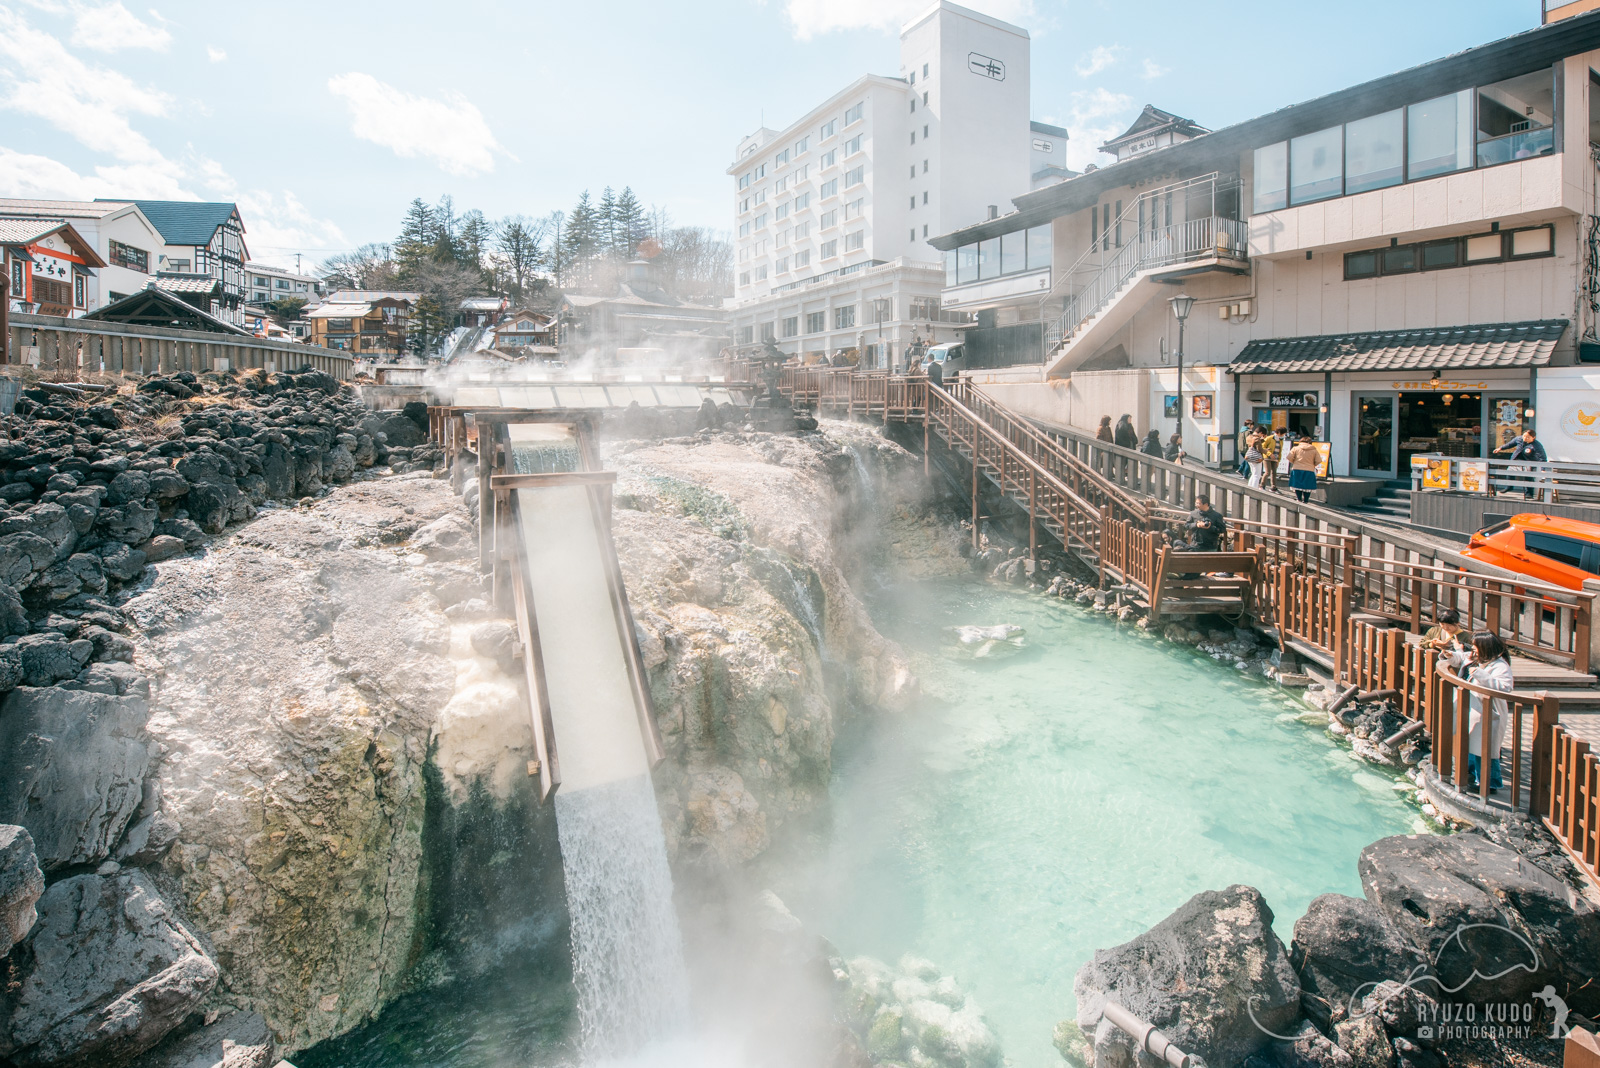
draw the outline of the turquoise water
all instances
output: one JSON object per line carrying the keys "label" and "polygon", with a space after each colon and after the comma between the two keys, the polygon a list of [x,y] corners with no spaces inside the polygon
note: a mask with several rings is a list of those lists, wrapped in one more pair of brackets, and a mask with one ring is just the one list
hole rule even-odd
{"label": "turquoise water", "polygon": [[[830,829],[822,840],[772,858],[767,873],[773,887],[808,928],[828,936],[846,957],[862,953],[891,961],[908,951],[929,958],[975,995],[1017,1068],[1061,1064],[1049,1041],[1054,1022],[1073,1014],[1072,979],[1094,950],[1127,941],[1200,891],[1243,882],[1262,890],[1285,942],[1312,897],[1330,891],[1361,895],[1354,862],[1374,839],[1416,830],[1417,811],[1397,798],[1393,779],[1357,762],[1323,732],[1293,718],[1305,707],[1264,679],[1246,678],[1193,649],[1176,646],[1062,602],[967,581],[899,588],[874,608],[880,629],[912,652],[927,700],[912,713],[875,715],[837,743]],[[940,633],[946,625],[1023,625],[1032,648],[1013,659],[989,662],[957,660]]]}

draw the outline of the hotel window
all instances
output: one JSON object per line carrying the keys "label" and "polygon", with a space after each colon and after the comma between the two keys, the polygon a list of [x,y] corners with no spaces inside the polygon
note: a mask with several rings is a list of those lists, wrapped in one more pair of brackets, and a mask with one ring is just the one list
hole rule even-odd
{"label": "hotel window", "polygon": [[848,126],[862,119],[864,108],[864,102],[860,102],[844,112],[844,124]]}
{"label": "hotel window", "polygon": [[787,175],[776,180],[774,188],[774,193],[780,193],[787,189],[789,179]]}
{"label": "hotel window", "polygon": [[763,264],[756,269],[756,280],[765,280],[768,276],[768,270],[767,266]]}
{"label": "hotel window", "polygon": [[929,94],[926,90],[922,95],[922,102],[924,106],[928,105],[929,101]]}
{"label": "hotel window", "polygon": [[803,250],[796,253],[793,258],[793,264],[796,269],[801,267],[808,266],[810,261],[810,250]]}
{"label": "hotel window", "polygon": [[809,165],[805,165],[797,168],[793,175],[793,181],[797,184],[804,182],[808,179],[809,171]]}
{"label": "hotel window", "polygon": [[929,166],[930,168],[929,160],[926,159],[923,161],[922,170],[925,175],[929,172]]}
{"label": "hotel window", "polygon": [[1464,90],[1407,107],[1408,156],[1407,161],[1408,178],[1412,180],[1456,171],[1472,166],[1472,90]]}
{"label": "hotel window", "polygon": [[806,333],[811,334],[822,333],[826,328],[826,313],[822,311],[806,313]]}
{"label": "hotel window", "polygon": [[779,248],[785,247],[789,244],[791,232],[788,228],[780,231],[774,245]]}
{"label": "hotel window", "polygon": [[838,224],[838,209],[832,209],[832,210],[822,213],[819,218],[820,227],[823,229],[828,229]]}
{"label": "hotel window", "polygon": [[910,144],[914,145],[917,139],[917,135],[914,130],[910,132]]}
{"label": "hotel window", "polygon": [[819,157],[819,168],[826,169],[835,165],[837,157],[837,150],[831,150]]}
{"label": "hotel window", "polygon": [[780,166],[789,162],[790,156],[790,150],[786,149],[778,152],[775,157],[774,161],[774,165]]}
{"label": "hotel window", "polygon": [[765,188],[757,192],[752,199],[755,205],[760,205],[766,203],[767,195]]}
{"label": "hotel window", "polygon": [[751,173],[746,173],[738,178],[738,189],[742,191],[749,186],[752,180],[753,176]]}
{"label": "hotel window", "polygon": [[782,321],[782,337],[787,338],[791,338],[797,336],[799,332],[799,319],[797,315],[790,317],[785,317]]}
{"label": "hotel window", "polygon": [[774,220],[783,220],[789,216],[791,206],[790,202],[785,202],[777,205],[774,211]]}
{"label": "hotel window", "polygon": [[739,225],[739,237],[745,237],[749,236],[751,229],[751,223],[747,221]]}
{"label": "hotel window", "polygon": [[794,230],[794,236],[797,240],[809,236],[811,225],[810,221],[805,221],[796,223]]}
{"label": "hotel window", "polygon": [[1290,204],[1303,204],[1341,195],[1343,184],[1343,127],[1338,126],[1290,139],[1289,147],[1291,183]]}
{"label": "hotel window", "polygon": [[1549,68],[1479,88],[1477,104],[1477,165],[1483,166],[1554,153],[1553,115],[1554,111],[1553,74]]}
{"label": "hotel window", "polygon": [[790,261],[788,257],[780,257],[776,262],[774,270],[776,274],[781,274],[788,273]]}
{"label": "hotel window", "polygon": [[763,341],[774,340],[776,336],[774,322],[760,324],[760,333]]}
{"label": "hotel window", "polygon": [[854,327],[856,323],[856,310],[855,305],[844,305],[834,309],[834,329],[844,329]]}
{"label": "hotel window", "polygon": [[916,169],[914,163],[910,167],[910,172],[909,177],[914,179],[916,175]]}
{"label": "hotel window", "polygon": [[793,151],[794,155],[798,156],[808,151],[809,143],[809,136],[799,139],[795,144]]}
{"label": "hotel window", "polygon": [[922,74],[925,80],[929,75],[929,64],[924,63],[922,69]]}
{"label": "hotel window", "polygon": [[755,178],[759,179],[765,176],[767,169],[767,165],[763,163],[757,167],[753,173]]}
{"label": "hotel window", "polygon": [[862,135],[858,134],[845,142],[843,148],[844,152],[847,157],[861,151],[862,143]]}
{"label": "hotel window", "polygon": [[1404,108],[1345,124],[1345,194],[1353,194],[1400,184],[1404,177],[1403,168]]}
{"label": "hotel window", "polygon": [[858,198],[845,204],[845,219],[848,220],[861,217],[864,213],[864,198]]}
{"label": "hotel window", "polygon": [[916,227],[911,227],[910,232],[908,240],[912,241],[916,241]]}
{"label": "hotel window", "polygon": [[909,107],[910,113],[915,113],[917,106],[917,101],[914,95],[909,102]]}
{"label": "hotel window", "polygon": [[793,199],[793,206],[795,211],[805,210],[809,205],[811,194],[808,192],[797,194]]}
{"label": "hotel window", "polygon": [[820,185],[819,194],[820,198],[825,200],[838,194],[838,179],[836,178]]}
{"label": "hotel window", "polygon": [[739,328],[739,343],[747,345],[753,343],[753,326],[743,326]]}
{"label": "hotel window", "polygon": [[909,210],[913,210],[916,206],[916,196],[913,194],[909,196]]}
{"label": "hotel window", "polygon": [[859,165],[846,173],[844,177],[844,184],[846,189],[861,184],[864,180],[864,165]]}
{"label": "hotel window", "polygon": [[754,228],[757,230],[765,229],[767,222],[767,215],[763,213],[756,216],[754,220]]}
{"label": "hotel window", "polygon": [[1546,225],[1516,230],[1504,231],[1347,253],[1344,258],[1344,276],[1346,280],[1358,280],[1396,274],[1406,274],[1529,258],[1554,256],[1553,227]]}
{"label": "hotel window", "polygon": [[864,230],[858,230],[846,235],[844,241],[844,248],[845,252],[860,251],[864,246]]}
{"label": "hotel window", "polygon": [[828,259],[836,257],[838,253],[837,248],[838,244],[837,240],[832,240],[821,244],[819,251],[819,255],[821,259]]}
{"label": "hotel window", "polygon": [[930,127],[925,124],[923,128],[922,134],[924,139],[928,139]]}
{"label": "hotel window", "polygon": [[831,120],[820,127],[819,134],[819,139],[825,140],[835,135],[837,125],[837,121]]}
{"label": "hotel window", "polygon": [[928,203],[929,195],[928,191],[924,190],[922,194],[922,202],[925,206]]}
{"label": "hotel window", "polygon": [[925,239],[928,235],[928,231],[929,227],[928,224],[924,224],[922,229],[923,233],[922,235]]}

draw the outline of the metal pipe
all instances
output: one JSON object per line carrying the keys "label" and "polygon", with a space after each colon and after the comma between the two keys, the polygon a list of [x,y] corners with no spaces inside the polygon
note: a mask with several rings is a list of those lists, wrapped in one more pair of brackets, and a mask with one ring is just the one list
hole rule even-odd
{"label": "metal pipe", "polygon": [[1329,714],[1336,714],[1353,698],[1358,694],[1358,687],[1351,685],[1328,709]]}
{"label": "metal pipe", "polygon": [[1173,1044],[1169,1038],[1152,1024],[1140,1019],[1116,1002],[1108,1001],[1102,1008],[1103,1017],[1134,1038],[1143,1050],[1173,1068],[1204,1068],[1205,1061],[1197,1055],[1187,1054]]}
{"label": "metal pipe", "polygon": [[1397,697],[1400,693],[1395,689],[1381,689],[1372,691],[1363,692],[1357,695],[1358,701],[1365,702],[1385,698]]}
{"label": "metal pipe", "polygon": [[1420,719],[1408,724],[1387,738],[1383,740],[1382,744],[1387,747],[1394,747],[1400,742],[1424,729],[1426,723]]}

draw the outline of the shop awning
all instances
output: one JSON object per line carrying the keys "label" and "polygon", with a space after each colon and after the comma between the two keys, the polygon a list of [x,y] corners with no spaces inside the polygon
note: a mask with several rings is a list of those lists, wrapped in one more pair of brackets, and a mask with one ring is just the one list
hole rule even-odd
{"label": "shop awning", "polygon": [[1548,366],[1554,348],[1568,325],[1567,319],[1256,340],[1249,342],[1230,364],[1232,374],[1266,374],[1383,371],[1479,370]]}

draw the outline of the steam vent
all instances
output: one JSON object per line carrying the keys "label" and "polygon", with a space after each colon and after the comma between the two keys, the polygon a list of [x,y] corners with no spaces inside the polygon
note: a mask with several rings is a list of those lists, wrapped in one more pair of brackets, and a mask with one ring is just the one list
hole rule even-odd
{"label": "steam vent", "polygon": [[1600,1068],[1600,0],[1522,4],[1279,5],[1272,21],[1140,11],[1056,0],[742,4],[648,5],[322,5],[313,13],[33,0],[0,8],[0,1068]]}

